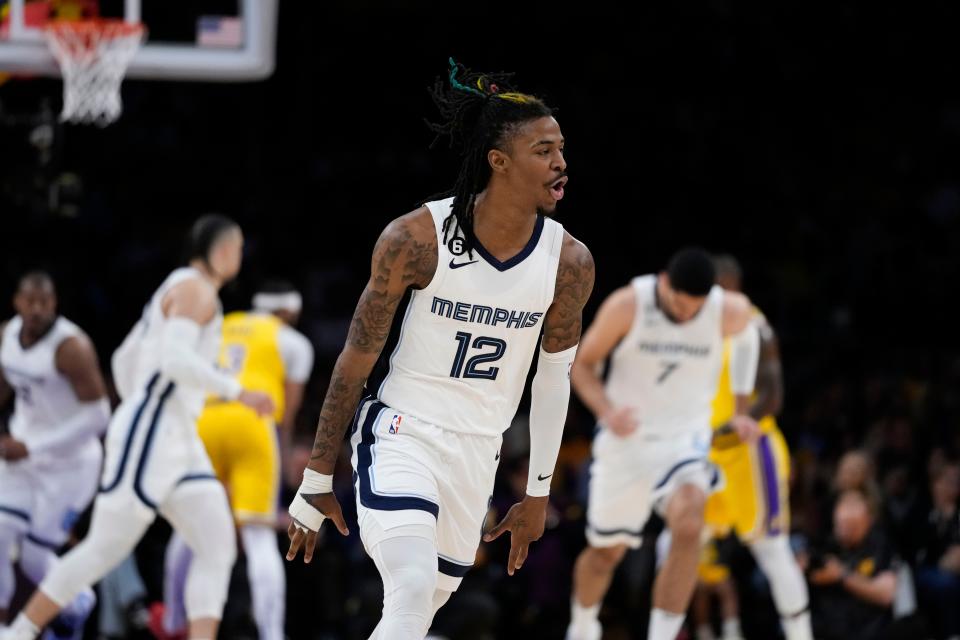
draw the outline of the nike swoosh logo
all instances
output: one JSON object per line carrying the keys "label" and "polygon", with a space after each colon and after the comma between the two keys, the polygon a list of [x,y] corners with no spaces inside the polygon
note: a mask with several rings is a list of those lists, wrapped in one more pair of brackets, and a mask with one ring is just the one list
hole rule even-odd
{"label": "nike swoosh logo", "polygon": [[554,474],[552,473],[545,476],[541,475],[538,475],[538,480],[541,481],[545,480],[549,478]]}
{"label": "nike swoosh logo", "polygon": [[449,264],[450,269],[456,269],[476,263],[479,260],[475,260],[463,263],[455,263],[452,258]]}

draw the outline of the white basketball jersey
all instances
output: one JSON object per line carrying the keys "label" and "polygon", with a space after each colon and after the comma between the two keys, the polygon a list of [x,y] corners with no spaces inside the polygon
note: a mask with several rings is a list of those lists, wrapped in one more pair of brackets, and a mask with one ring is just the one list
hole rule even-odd
{"label": "white basketball jersey", "polygon": [[694,318],[682,324],[675,323],[660,309],[656,294],[657,275],[646,275],[634,279],[631,283],[636,296],[635,314],[631,328],[612,353],[605,392],[616,406],[631,406],[637,408],[640,421],[639,433],[642,437],[667,438],[679,435],[708,435],[710,430],[711,404],[716,392],[721,371],[723,350],[722,320],[723,290],[716,285],[711,289],[702,308]]}
{"label": "white basketball jersey", "polygon": [[450,431],[497,437],[508,428],[514,417],[539,340],[545,313],[552,303],[564,231],[558,222],[539,215],[530,240],[519,254],[502,263],[477,243],[471,255],[464,251],[462,234],[444,244],[442,222],[451,212],[452,198],[427,204],[434,220],[438,241],[438,260],[435,276],[425,289],[412,290],[386,376],[381,382],[372,376],[367,386],[383,403]]}
{"label": "white basketball jersey", "polygon": [[[203,279],[202,273],[191,267],[182,267],[173,271],[158,288],[145,307],[142,316],[133,328],[114,358],[115,364],[118,356],[125,361],[122,367],[114,366],[116,376],[121,369],[131,380],[116,381],[117,386],[126,401],[129,394],[126,390],[138,391],[144,388],[153,375],[159,372],[161,359],[162,337],[167,319],[161,306],[165,296],[174,286],[190,278]],[[209,322],[202,326],[200,337],[195,349],[200,356],[212,364],[216,362],[220,344],[223,315],[218,301],[218,310]],[[170,401],[175,402],[191,416],[197,416],[201,412],[207,392],[199,388],[186,388],[178,386]]]}
{"label": "white basketball jersey", "polygon": [[47,433],[58,428],[66,420],[74,415],[80,404],[68,379],[57,370],[55,360],[57,350],[63,341],[82,332],[75,324],[63,317],[58,317],[49,331],[37,342],[26,349],[21,346],[20,335],[23,323],[21,316],[14,316],[4,329],[0,358],[4,377],[16,393],[14,411],[9,424],[10,434],[30,448],[31,443],[44,440]]}

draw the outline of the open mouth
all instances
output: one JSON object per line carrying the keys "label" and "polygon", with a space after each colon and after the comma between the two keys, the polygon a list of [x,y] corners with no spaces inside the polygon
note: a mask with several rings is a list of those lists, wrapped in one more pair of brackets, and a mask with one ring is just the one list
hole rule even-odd
{"label": "open mouth", "polygon": [[568,181],[568,177],[563,177],[550,184],[549,189],[554,199],[558,201],[562,199],[564,195],[564,188]]}

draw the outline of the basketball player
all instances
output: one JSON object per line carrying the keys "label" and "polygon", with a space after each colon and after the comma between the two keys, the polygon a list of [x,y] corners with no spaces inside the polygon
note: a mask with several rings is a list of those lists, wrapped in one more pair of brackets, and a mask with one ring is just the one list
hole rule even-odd
{"label": "basketball player", "polygon": [[[102,448],[99,440],[109,421],[110,409],[95,350],[87,335],[71,321],[57,314],[57,297],[52,277],[36,270],[21,277],[14,299],[16,314],[0,333],[0,406],[15,392],[16,398],[8,435],[0,436],[0,625],[5,624],[14,586],[13,562],[16,556],[25,575],[38,585],[56,561],[56,552],[64,545],[78,516],[95,496],[102,459]],[[93,591],[86,588],[71,605],[60,630],[66,632],[81,625],[95,602]]]}
{"label": "basketball player", "polygon": [[[600,430],[594,442],[588,510],[587,548],[577,557],[569,640],[599,640],[602,628],[596,616],[615,569],[628,547],[639,547],[641,528],[654,508],[664,517],[672,535],[670,550],[656,579],[648,640],[675,640],[695,586],[705,498],[719,481],[719,473],[707,459],[710,442],[710,406],[720,375],[724,338],[731,337],[731,385],[739,400],[732,422],[744,439],[756,436],[757,425],[746,413],[757,369],[758,339],[748,298],[739,293],[726,293],[714,283],[714,269],[710,256],[700,249],[686,249],[674,255],[663,273],[638,277],[606,298],[586,334],[571,377],[581,401],[596,415]],[[609,356],[611,369],[605,386],[598,369]]]}
{"label": "basketball player", "polygon": [[[446,121],[434,128],[462,146],[463,161],[453,196],[430,203],[389,223],[374,248],[370,278],[358,304],[344,349],[336,364],[322,410],[312,457],[291,508],[289,560],[302,548],[309,562],[322,519],[330,517],[344,535],[348,531],[330,485],[345,426],[352,421],[353,464],[361,539],[384,580],[383,616],[372,637],[382,640],[423,639],[436,611],[444,604],[473,564],[498,462],[501,437],[516,412],[531,361],[540,342],[530,413],[531,458],[526,497],[483,537],[489,541],[510,530],[511,544],[507,570],[511,576],[525,561],[529,544],[543,534],[547,501],[569,399],[568,372],[579,341],[582,308],[592,288],[595,267],[589,251],[549,217],[562,199],[567,178],[563,136],[550,110],[540,99],[511,90],[509,74],[479,75],[451,62],[450,86],[438,81],[432,94]],[[385,376],[370,373],[387,340],[392,318],[405,294],[409,297],[393,351],[384,351]],[[365,381],[368,395],[361,401]]]}
{"label": "basketball player", "polygon": [[[261,640],[284,640],[285,575],[275,530],[280,470],[276,425],[281,425],[284,441],[288,441],[295,417],[301,405],[305,386],[312,369],[314,352],[308,339],[292,327],[298,320],[302,305],[301,295],[288,283],[274,282],[263,287],[253,298],[253,311],[227,314],[224,321],[218,368],[233,376],[246,387],[267,393],[274,402],[275,410],[272,416],[259,416],[243,403],[211,397],[199,419],[198,429],[217,476],[227,488],[245,554],[255,620]],[[183,584],[191,554],[181,536],[175,535],[168,546],[166,559],[164,628],[169,635],[180,630],[187,624],[182,609]]]}
{"label": "basketball player", "polygon": [[[712,423],[716,431],[710,458],[723,472],[726,482],[722,490],[712,495],[706,503],[705,522],[716,534],[724,535],[732,529],[751,551],[758,565],[767,577],[787,640],[812,640],[806,583],[789,545],[789,450],[774,417],[781,408],[783,395],[782,372],[776,335],[762,313],[754,308],[751,315],[760,335],[760,356],[755,395],[749,407],[749,414],[759,422],[760,436],[755,442],[743,443],[732,435],[722,435],[735,411],[735,398],[731,388],[730,345],[724,346],[724,366],[718,391],[713,403]],[[742,272],[739,263],[731,256],[720,256],[715,261],[718,284],[726,291],[741,292]]]}
{"label": "basketball player", "polygon": [[2,640],[30,640],[81,590],[94,583],[129,554],[159,512],[182,534],[195,553],[186,591],[191,640],[214,640],[235,555],[234,533],[224,489],[213,475],[210,461],[196,432],[196,420],[207,392],[238,400],[264,415],[274,411],[268,395],[244,389],[237,380],[212,366],[218,350],[222,318],[217,292],[222,285],[235,277],[240,267],[243,239],[238,225],[225,217],[213,215],[200,218],[191,230],[189,241],[189,265],[171,273],[148,302],[140,319],[113,358],[114,377],[123,400],[110,422],[106,440],[106,459],[88,536],[53,568],[7,632],[0,632]]}

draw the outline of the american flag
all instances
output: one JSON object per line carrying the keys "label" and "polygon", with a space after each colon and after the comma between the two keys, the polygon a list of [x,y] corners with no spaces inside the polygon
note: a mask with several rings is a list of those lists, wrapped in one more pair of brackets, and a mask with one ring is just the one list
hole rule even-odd
{"label": "american flag", "polygon": [[197,30],[197,42],[199,47],[230,48],[239,48],[243,42],[243,21],[238,17],[210,16],[199,16]]}

